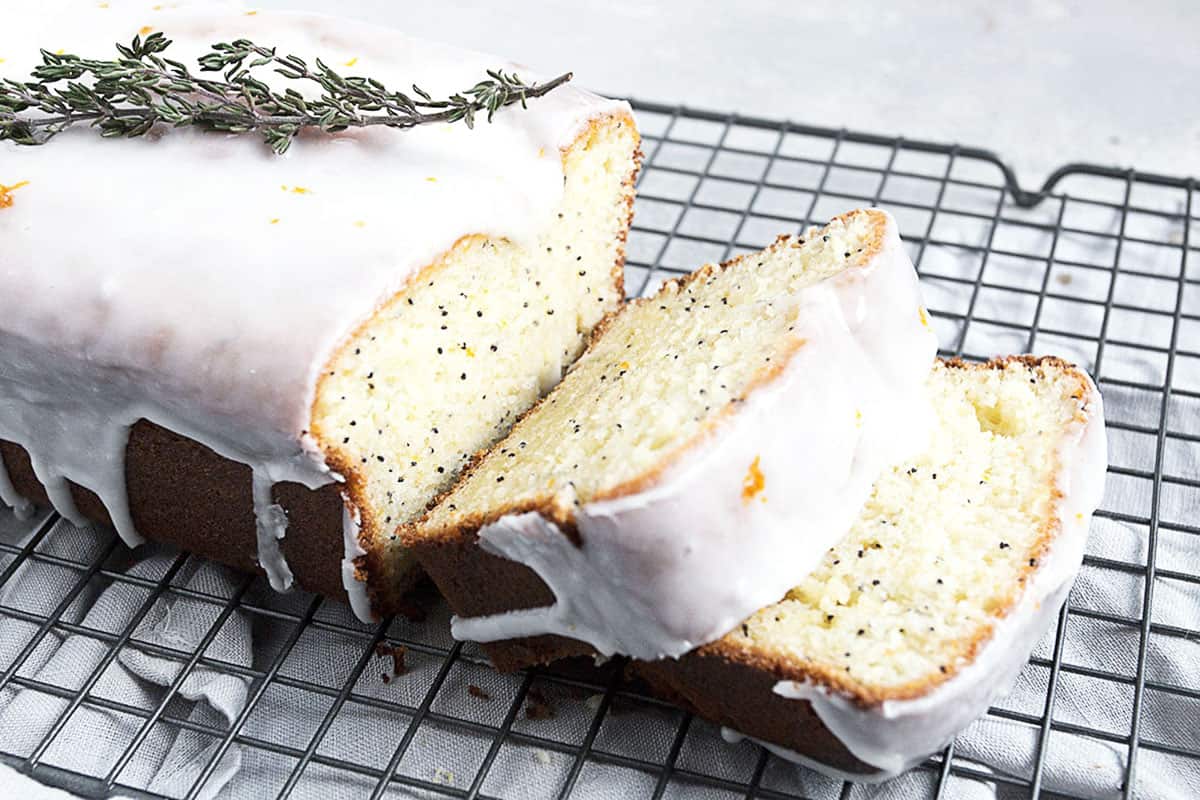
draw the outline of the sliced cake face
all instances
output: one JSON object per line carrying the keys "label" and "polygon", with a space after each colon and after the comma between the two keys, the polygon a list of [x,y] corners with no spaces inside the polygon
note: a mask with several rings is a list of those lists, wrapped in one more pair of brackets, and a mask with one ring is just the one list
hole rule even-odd
{"label": "sliced cake face", "polygon": [[900,460],[880,478],[851,531],[782,601],[765,606],[727,636],[680,659],[639,664],[637,668],[658,691],[685,702],[703,716],[760,741],[782,756],[852,780],[883,780],[905,770],[941,748],[1007,690],[1064,603],[1083,556],[1091,515],[1101,500],[1107,466],[1102,400],[1084,372],[1053,358],[1014,357],[983,364],[939,363],[928,377],[927,392],[940,421],[924,453]]}
{"label": "sliced cake face", "polygon": [[[760,254],[745,257],[727,267],[707,266],[688,278],[669,282],[655,296],[637,301],[614,318],[562,383],[498,448],[486,454],[467,480],[428,516],[428,527],[487,523],[506,511],[552,502],[565,491],[582,503],[643,489],[682,449],[736,408],[754,388],[780,372],[796,350],[808,344],[797,320],[806,311],[804,290],[842,271],[862,266],[878,249],[880,216],[859,212],[806,237],[784,238]],[[903,310],[916,321],[920,309],[911,304]]]}
{"label": "sliced cake face", "polygon": [[923,693],[958,670],[1017,599],[1059,532],[1064,438],[1077,436],[1094,391],[1081,373],[1059,362],[1046,361],[1035,367],[1015,359],[994,368],[940,365],[935,368],[927,385],[938,421],[927,450],[885,472],[847,538],[829,550],[821,564],[781,602],[762,609],[725,640],[731,646],[810,667],[823,678],[867,698],[894,698]]}
{"label": "sliced cake face", "polygon": [[[566,636],[600,651],[649,658],[680,654],[723,635],[753,610],[778,598],[845,532],[881,468],[922,444],[930,418],[922,387],[936,348],[917,294],[916,274],[903,251],[893,219],[881,211],[858,211],[799,237],[784,237],[765,250],[667,284],[654,296],[629,305],[611,319],[561,384],[480,460],[424,518],[400,531],[460,615],[453,630],[460,638],[489,642],[546,634]],[[489,569],[486,559],[498,555],[527,567],[513,586],[470,588],[461,576]],[[520,612],[500,598],[544,597],[548,588],[555,604]],[[499,657],[506,667],[522,663]]]}
{"label": "sliced cake face", "polygon": [[563,201],[544,235],[526,244],[478,235],[465,238],[362,326],[339,351],[320,380],[313,412],[313,433],[336,471],[347,477],[349,499],[358,513],[360,546],[367,552],[374,593],[383,597],[402,588],[410,561],[393,534],[397,526],[415,519],[453,481],[475,452],[493,443],[554,384],[578,356],[592,327],[623,299],[622,263],[624,234],[628,224],[638,138],[629,116],[616,116],[593,124],[563,156],[566,179]]}

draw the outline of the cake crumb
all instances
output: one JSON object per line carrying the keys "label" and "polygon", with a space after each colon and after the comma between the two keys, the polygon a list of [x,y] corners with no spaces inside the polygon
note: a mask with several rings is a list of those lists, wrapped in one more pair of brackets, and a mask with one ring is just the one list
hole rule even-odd
{"label": "cake crumb", "polygon": [[[392,668],[391,677],[397,677],[406,674],[408,670],[405,661],[407,650],[406,646],[400,645],[393,646],[381,641],[375,648],[376,655],[382,658],[390,656],[392,660]],[[390,678],[385,674],[384,683],[390,682]]]}
{"label": "cake crumb", "polygon": [[526,706],[526,718],[533,720],[539,720],[553,718],[555,715],[555,710],[546,697],[538,689],[531,689],[528,694],[528,700]]}
{"label": "cake crumb", "polygon": [[445,786],[455,786],[455,773],[443,767],[437,767],[434,772],[433,782]]}
{"label": "cake crumb", "polygon": [[534,760],[543,765],[549,765],[552,759],[550,754],[548,751],[539,748],[534,750],[533,753]]}
{"label": "cake crumb", "polygon": [[467,688],[468,693],[472,696],[486,701],[491,699],[490,694],[483,688],[474,684],[469,684]]}

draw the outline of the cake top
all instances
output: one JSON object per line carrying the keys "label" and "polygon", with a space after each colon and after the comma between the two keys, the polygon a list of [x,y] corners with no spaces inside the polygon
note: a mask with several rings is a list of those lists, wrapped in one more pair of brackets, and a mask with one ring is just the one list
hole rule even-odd
{"label": "cake top", "polygon": [[[563,189],[560,152],[593,117],[625,107],[567,85],[521,107],[501,108],[491,124],[428,124],[405,130],[379,127],[300,135],[285,156],[274,155],[259,136],[172,129],[133,139],[108,139],[80,124],[39,147],[0,142],[0,185],[7,187],[0,213],[0,343],[4,370],[46,396],[101,390],[113,415],[122,409],[181,431],[247,463],[272,463],[278,478],[314,480],[314,465],[300,449],[316,376],[337,344],[414,273],[465,235],[476,232],[529,242],[548,224]],[[343,73],[370,76],[397,90],[416,83],[438,98],[471,87],[490,69],[519,72],[527,84],[544,79],[500,58],[406,37],[390,29],[317,15],[233,9],[198,11],[113,3],[56,14],[43,8],[6,13],[0,33],[0,77],[27,80],[42,48],[96,58],[114,57],[114,44],[159,30],[174,41],[166,55],[191,66],[215,42],[245,38],[312,61],[318,57]],[[17,363],[39,347],[81,362],[61,387],[44,383],[34,362]]]}

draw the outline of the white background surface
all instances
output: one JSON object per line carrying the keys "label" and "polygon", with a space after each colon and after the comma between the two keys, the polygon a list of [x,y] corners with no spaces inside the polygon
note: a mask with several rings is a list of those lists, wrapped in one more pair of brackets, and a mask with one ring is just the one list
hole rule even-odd
{"label": "white background surface", "polygon": [[391,0],[259,0],[260,7],[323,10],[395,25],[411,33],[501,54],[545,71],[573,69],[582,85],[612,94],[821,125],[992,148],[1015,167],[1025,188],[1040,183],[1045,173],[1068,161],[1085,161],[1170,174],[1200,176],[1200,1],[1120,2],[1113,0],[1007,0],[816,2],[801,0],[744,0],[738,3],[698,0],[636,1],[477,0],[414,3]]}

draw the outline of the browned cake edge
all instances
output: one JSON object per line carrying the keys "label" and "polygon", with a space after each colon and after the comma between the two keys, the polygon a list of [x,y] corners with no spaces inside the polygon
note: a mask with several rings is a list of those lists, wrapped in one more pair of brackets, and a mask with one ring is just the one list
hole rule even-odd
{"label": "browned cake edge", "polygon": [[[244,572],[263,573],[257,562],[257,538],[249,467],[221,456],[198,442],[142,419],[131,430],[126,453],[126,480],[131,514],[137,531],[149,540],[169,544]],[[294,482],[275,484],[272,499],[286,510],[290,524],[280,546],[298,587],[346,602],[340,566],[344,555],[342,484],[329,484],[313,490]],[[383,568],[382,559],[365,558],[358,565],[371,571],[369,589],[376,612],[386,615],[405,611],[404,596],[423,576],[416,567],[396,576]],[[39,506],[50,507],[49,498],[33,470],[27,452],[17,444],[0,439],[0,456],[17,493]],[[624,183],[626,213],[612,271],[613,285],[622,298],[625,242],[633,211],[633,189],[640,163],[640,153]],[[94,493],[71,482],[71,491],[81,514],[95,523],[112,526],[107,509]],[[565,151],[591,142],[609,116],[594,118]],[[358,479],[349,467],[345,471],[351,491]],[[636,127],[631,115],[619,114],[624,123]],[[372,523],[364,517],[364,531]]]}

